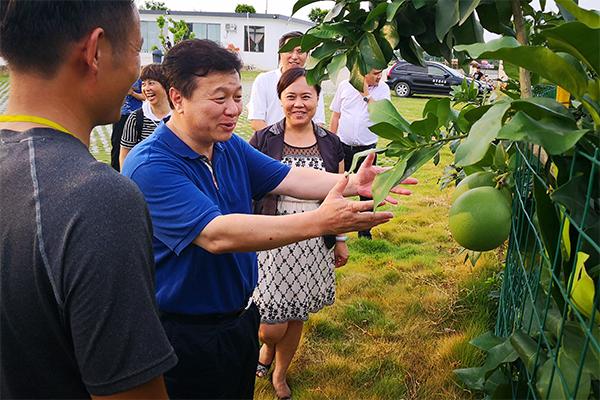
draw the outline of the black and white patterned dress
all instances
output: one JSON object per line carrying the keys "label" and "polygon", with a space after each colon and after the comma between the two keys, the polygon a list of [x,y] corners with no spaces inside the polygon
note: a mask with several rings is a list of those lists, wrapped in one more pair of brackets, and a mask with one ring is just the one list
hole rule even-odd
{"label": "black and white patterned dress", "polygon": [[[258,253],[259,272],[258,285],[253,294],[253,299],[261,312],[261,323],[279,323],[291,320],[308,320],[308,314],[321,310],[324,306],[333,304],[335,299],[334,251],[327,249],[322,236],[295,243],[279,248]],[[282,162],[290,166],[307,167],[324,170],[323,161],[319,153],[317,144],[307,148],[299,148],[284,144]],[[281,215],[311,211],[319,207],[319,202],[302,200],[287,196],[280,196],[277,203],[277,214]]]}

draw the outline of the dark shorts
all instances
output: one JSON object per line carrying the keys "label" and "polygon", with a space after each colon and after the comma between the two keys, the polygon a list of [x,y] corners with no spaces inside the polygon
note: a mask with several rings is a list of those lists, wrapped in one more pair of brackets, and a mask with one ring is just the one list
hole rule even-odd
{"label": "dark shorts", "polygon": [[260,317],[257,307],[253,304],[239,316],[216,321],[196,321],[171,314],[161,314],[161,322],[179,360],[178,364],[165,374],[165,381],[170,399],[253,399],[256,367],[258,360],[259,349],[258,332]]}

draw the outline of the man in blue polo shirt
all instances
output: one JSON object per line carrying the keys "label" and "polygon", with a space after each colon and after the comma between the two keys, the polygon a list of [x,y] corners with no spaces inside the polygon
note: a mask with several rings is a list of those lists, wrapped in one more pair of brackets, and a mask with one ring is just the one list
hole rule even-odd
{"label": "man in blue polo shirt", "polygon": [[[255,251],[270,249],[325,234],[336,234],[369,228],[392,219],[392,214],[367,212],[372,206],[372,201],[354,202],[346,200],[344,196],[369,193],[372,180],[383,169],[372,166],[373,156],[358,173],[349,178],[308,168],[290,168],[257,151],[240,138],[232,133],[242,109],[240,62],[235,55],[208,40],[185,40],[173,47],[166,56],[163,66],[171,87],[169,94],[174,107],[171,121],[159,126],[153,135],[134,148],[127,158],[123,170],[140,188],[148,204],[153,223],[158,302],[162,323],[179,359],[178,365],[164,376],[170,396],[174,398],[252,398],[259,347],[257,336],[260,318],[250,299],[257,282],[257,264]],[[281,216],[252,215],[251,202],[268,193],[311,199],[324,199],[320,208],[312,212]],[[396,193],[407,194],[411,192],[395,188]]]}

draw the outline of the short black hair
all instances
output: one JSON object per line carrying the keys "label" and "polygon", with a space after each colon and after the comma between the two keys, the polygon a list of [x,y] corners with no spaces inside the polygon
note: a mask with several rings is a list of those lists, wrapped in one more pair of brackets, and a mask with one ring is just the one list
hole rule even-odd
{"label": "short black hair", "polygon": [[135,6],[133,0],[0,0],[0,55],[5,58],[10,68],[21,71],[34,71],[48,77],[53,75],[66,57],[66,52],[70,44],[80,39],[97,27],[103,28],[107,38],[117,53],[126,44],[124,40],[133,21]]}
{"label": "short black hair", "polygon": [[[277,84],[277,93],[279,98],[281,98],[282,92],[288,87],[301,77],[306,77],[306,69],[297,67],[296,68],[292,68],[284,72],[281,76]],[[316,91],[318,97],[320,94],[321,88],[319,84],[314,84],[313,87]]]}
{"label": "short black hair", "polygon": [[147,80],[153,80],[159,82],[163,87],[166,92],[168,92],[169,88],[168,80],[165,75],[161,64],[155,64],[150,64],[143,67],[141,71],[140,78],[142,81]]}
{"label": "short black hair", "polygon": [[239,74],[242,68],[242,64],[238,56],[214,42],[210,40],[193,39],[189,39],[180,42],[171,48],[166,55],[162,65],[170,86],[180,91],[183,97],[190,98],[197,85],[195,77],[203,77],[213,72],[231,72],[235,71]]}

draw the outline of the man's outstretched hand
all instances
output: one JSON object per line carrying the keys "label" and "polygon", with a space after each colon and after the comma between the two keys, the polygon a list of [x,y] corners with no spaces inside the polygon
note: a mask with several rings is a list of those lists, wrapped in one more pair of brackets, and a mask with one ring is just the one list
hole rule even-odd
{"label": "man's outstretched hand", "polygon": [[[351,181],[349,187],[349,189],[355,193],[345,193],[348,195],[353,195],[357,194],[361,196],[372,198],[372,185],[376,176],[391,168],[380,167],[373,164],[375,157],[375,153],[369,153],[356,173],[350,177]],[[402,195],[409,195],[413,193],[409,190],[405,189],[399,185],[392,188],[389,192]],[[408,178],[399,183],[402,185],[413,185],[418,183],[418,180],[414,178]],[[398,202],[393,196],[387,196],[385,201],[396,205]]]}
{"label": "man's outstretched hand", "polygon": [[373,201],[352,201],[345,198],[344,196],[349,180],[348,176],[343,176],[331,190],[317,211],[318,217],[318,223],[322,226],[324,234],[338,234],[356,231],[368,230],[375,226],[389,221],[394,215],[390,212],[372,212],[373,206]]}

